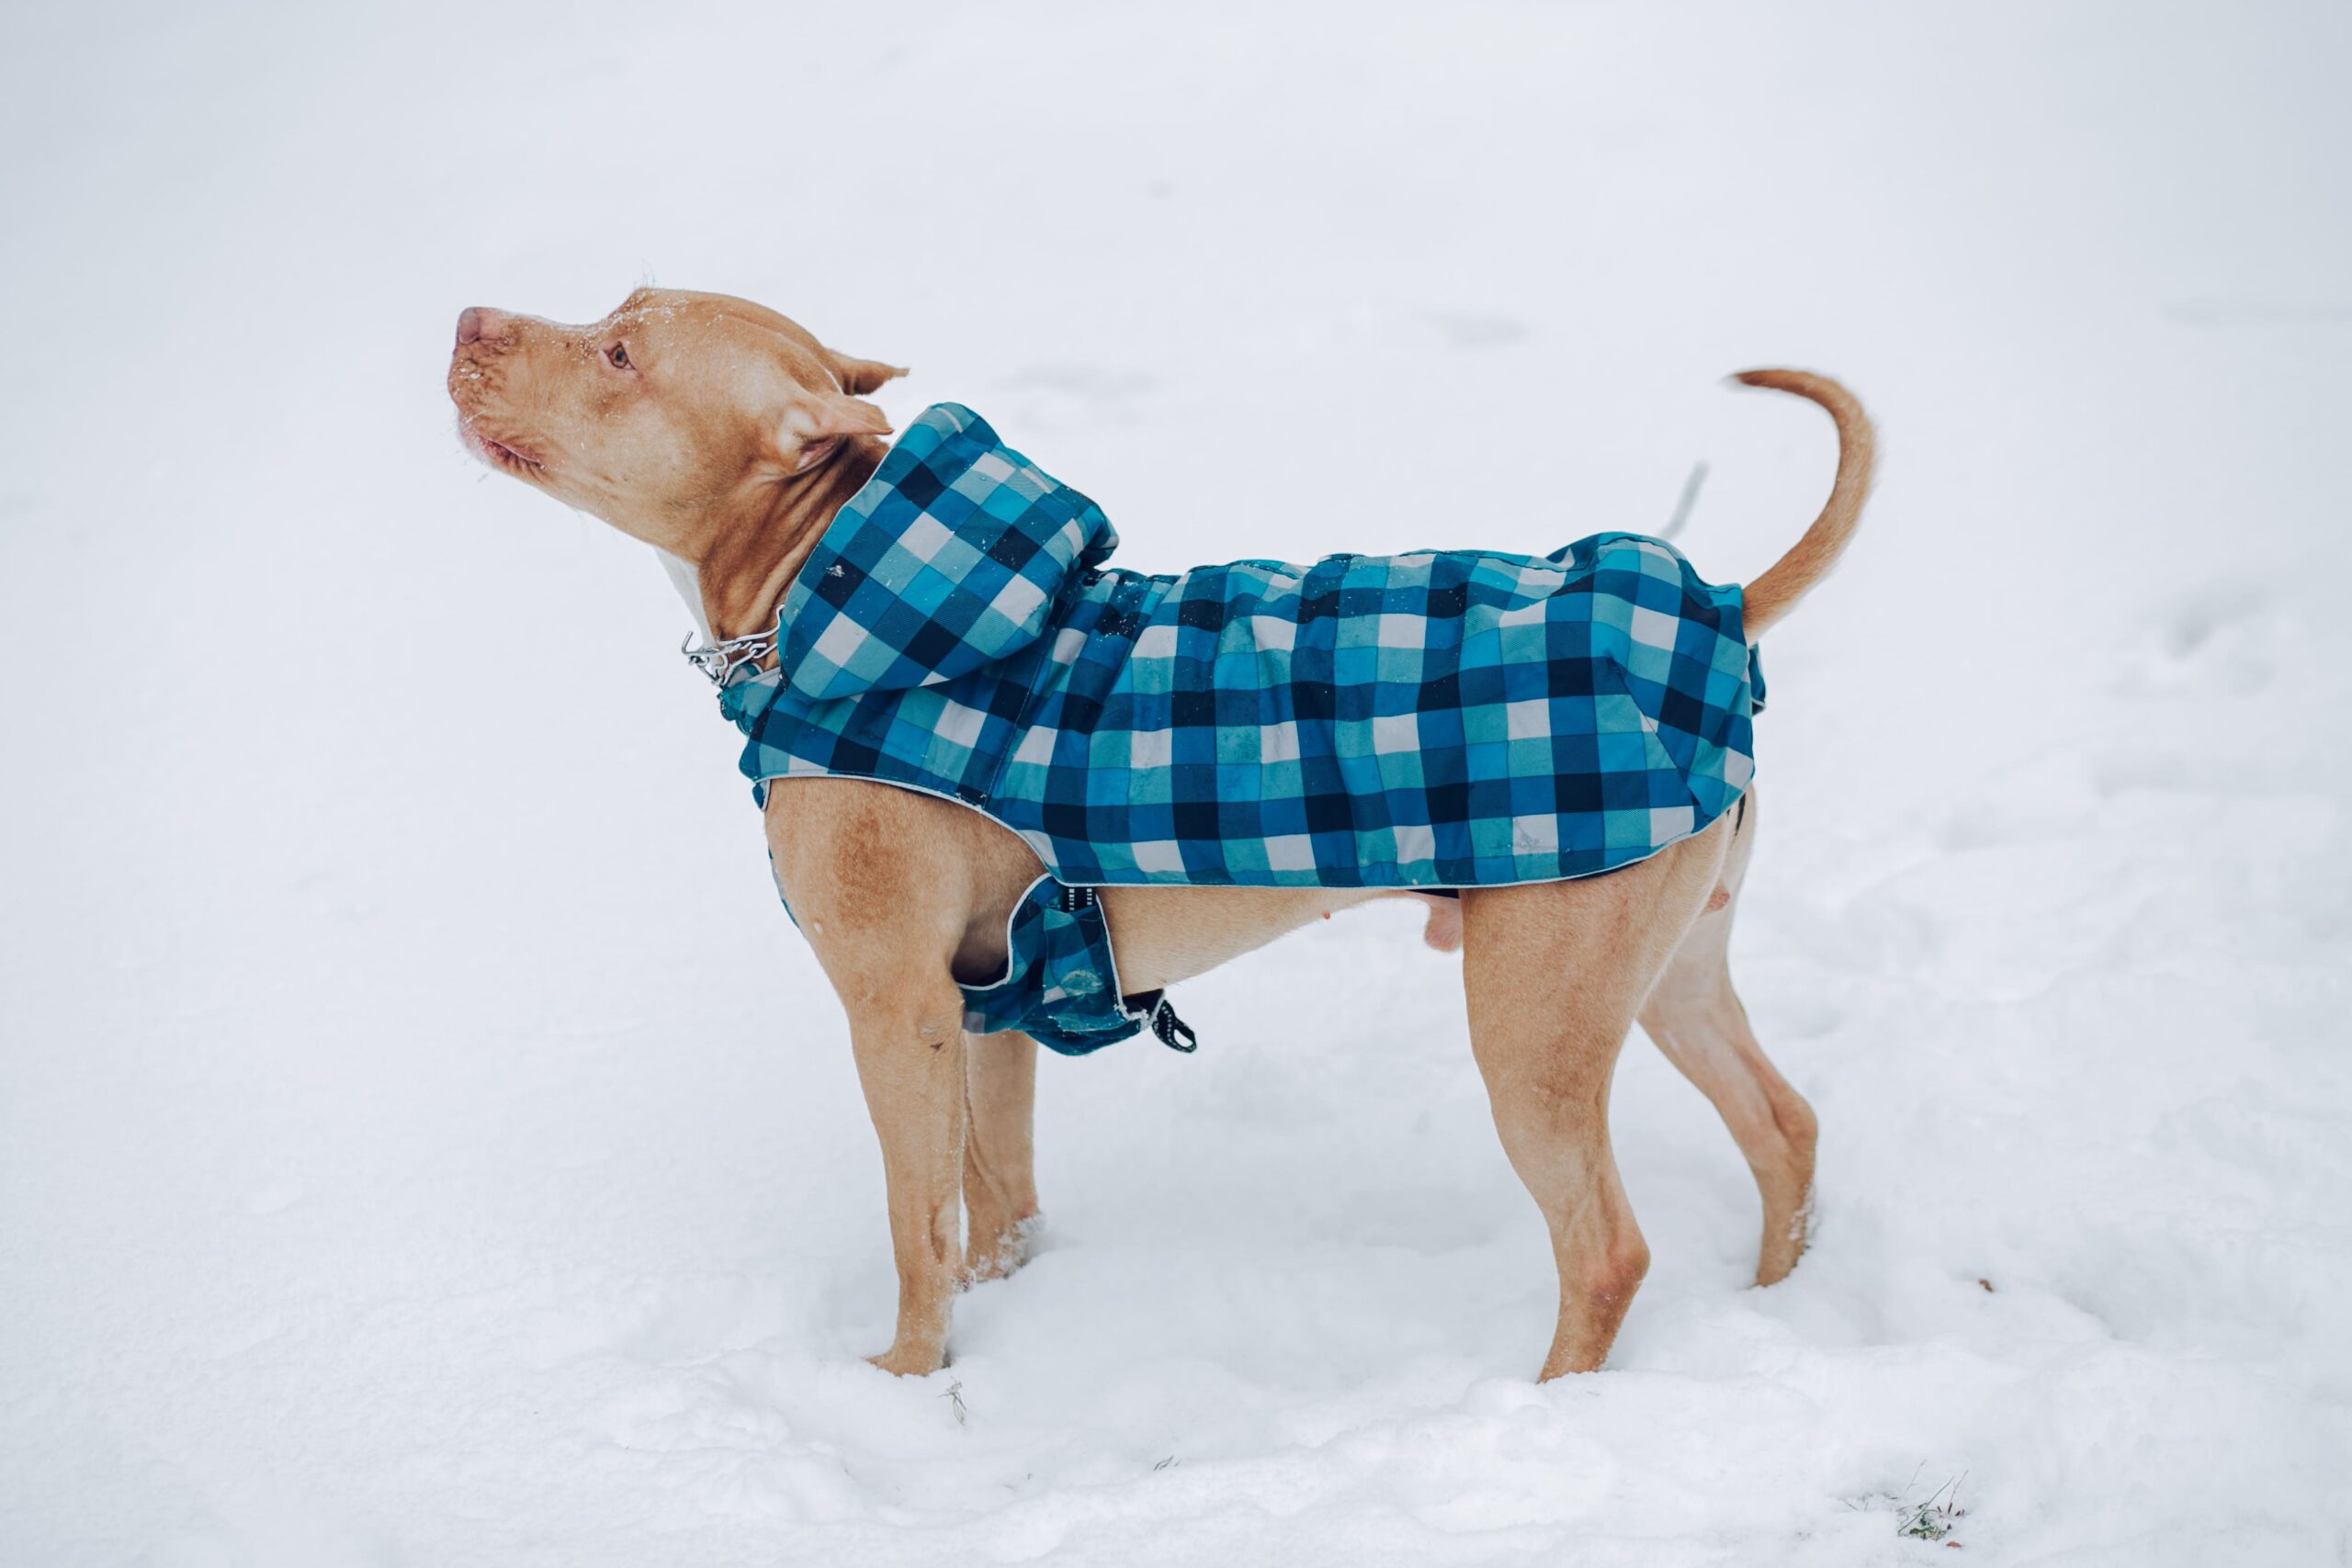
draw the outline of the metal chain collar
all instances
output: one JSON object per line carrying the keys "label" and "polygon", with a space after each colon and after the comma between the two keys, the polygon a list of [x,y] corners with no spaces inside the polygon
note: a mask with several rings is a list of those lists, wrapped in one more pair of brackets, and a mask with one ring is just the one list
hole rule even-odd
{"label": "metal chain collar", "polygon": [[756,665],[776,650],[781,627],[733,638],[720,639],[704,648],[694,648],[695,636],[690,632],[682,642],[680,651],[698,671],[718,686],[724,689],[739,671]]}

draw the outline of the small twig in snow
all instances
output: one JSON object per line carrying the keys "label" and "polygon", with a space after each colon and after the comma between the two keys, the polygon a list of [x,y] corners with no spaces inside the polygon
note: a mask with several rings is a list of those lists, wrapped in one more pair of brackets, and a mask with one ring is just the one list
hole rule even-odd
{"label": "small twig in snow", "polygon": [[1958,1522],[1967,1512],[1957,1504],[1957,1488],[1967,1473],[1963,1472],[1938,1488],[1922,1503],[1901,1511],[1898,1516],[1897,1533],[1901,1536],[1929,1541],[1943,1541],[1949,1546],[1958,1546],[1960,1542],[1946,1540],[1956,1529]]}

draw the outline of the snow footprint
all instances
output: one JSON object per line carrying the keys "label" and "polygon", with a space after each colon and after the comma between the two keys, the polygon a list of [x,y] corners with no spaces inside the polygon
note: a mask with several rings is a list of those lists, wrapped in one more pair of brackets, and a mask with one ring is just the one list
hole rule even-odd
{"label": "snow footprint", "polygon": [[2209,581],[2156,607],[2151,634],[2111,687],[2120,695],[2143,698],[2190,694],[2248,694],[2266,688],[2277,674],[2274,629],[2278,617],[2274,592],[2257,582],[2243,579]]}

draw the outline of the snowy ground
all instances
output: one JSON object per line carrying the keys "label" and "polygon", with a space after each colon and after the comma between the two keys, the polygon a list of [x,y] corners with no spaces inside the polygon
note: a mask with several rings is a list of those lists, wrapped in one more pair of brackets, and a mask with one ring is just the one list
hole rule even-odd
{"label": "snowy ground", "polygon": [[[1134,10],[1101,6],[669,8],[11,6],[0,22],[6,466],[0,468],[0,1562],[9,1568],[865,1563],[2343,1563],[2352,1552],[2352,911],[2346,813],[2352,324],[2352,15],[2341,6],[1770,6]],[[1040,1135],[1049,1250],[961,1301],[949,1373],[897,1382],[862,1364],[891,1320],[879,1172],[835,1007],[771,897],[730,733],[673,650],[686,621],[648,552],[463,459],[440,390],[450,321],[473,301],[582,320],[647,276],[772,300],[849,350],[915,365],[888,405],[967,400],[1118,519],[1130,565],[1470,543],[1525,550],[1664,518],[1693,458],[1714,471],[1683,545],[1713,577],[1752,577],[1810,517],[1832,463],[1819,414],[1716,384],[1759,361],[1834,369],[1882,419],[1886,477],[1847,569],[1773,639],[1759,747],[1768,827],[1735,960],[1761,1033],[1824,1122],[1819,1240],[1787,1283],[1752,1291],[1753,1190],[1706,1105],[1636,1040],[1616,1093],[1617,1145],[1657,1261],[1606,1372],[1536,1388],[1553,1290],[1540,1224],[1487,1124],[1451,969],[1394,908],[1338,922],[1182,989],[1204,1048],[1045,1064]],[[1896,1533],[1901,1509],[1959,1477],[1961,1557]]]}

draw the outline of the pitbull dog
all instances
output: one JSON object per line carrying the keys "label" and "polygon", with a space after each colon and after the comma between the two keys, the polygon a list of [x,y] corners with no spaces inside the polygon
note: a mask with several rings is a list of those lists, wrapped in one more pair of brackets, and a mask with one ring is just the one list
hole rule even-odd
{"label": "pitbull dog", "polygon": [[[1763,1204],[1758,1284],[1784,1278],[1806,1245],[1816,1133],[1815,1113],[1759,1049],[1726,968],[1726,945],[1759,819],[1751,795],[1701,831],[1606,875],[1463,890],[1456,902],[1388,889],[1122,886],[1099,889],[1125,985],[1144,993],[1206,971],[1332,912],[1380,897],[1425,897],[1431,946],[1461,949],[1472,1045],[1505,1152],[1548,1221],[1560,1290],[1557,1322],[1540,1378],[1600,1367],[1647,1267],[1648,1253],[1613,1164],[1606,1114],[1615,1059],[1634,1021],[1717,1108],[1754,1173]],[[891,426],[865,396],[903,370],[837,352],[776,311],[725,296],[640,288],[603,321],[578,327],[475,307],[461,313],[447,382],[465,443],[488,463],[655,547],[708,641],[774,630],[780,604],[834,514],[876,474]],[[873,1361],[894,1374],[926,1374],[944,1366],[953,1294],[967,1281],[1001,1276],[1023,1262],[1038,1213],[1031,1151],[1035,1044],[1022,1033],[966,1034],[958,982],[1004,968],[1008,913],[1043,870],[1028,843],[978,811],[869,780],[777,778],[769,784],[764,827],[778,885],[846,1011],[856,1067],[881,1146],[899,1294],[894,1339]],[[1856,400],[1836,382],[1800,371],[1769,369],[1737,378],[1815,400],[1834,419],[1841,448],[1827,504],[1786,557],[1745,588],[1745,628],[1751,644],[1830,570],[1856,527],[1872,468],[1872,429]]]}

